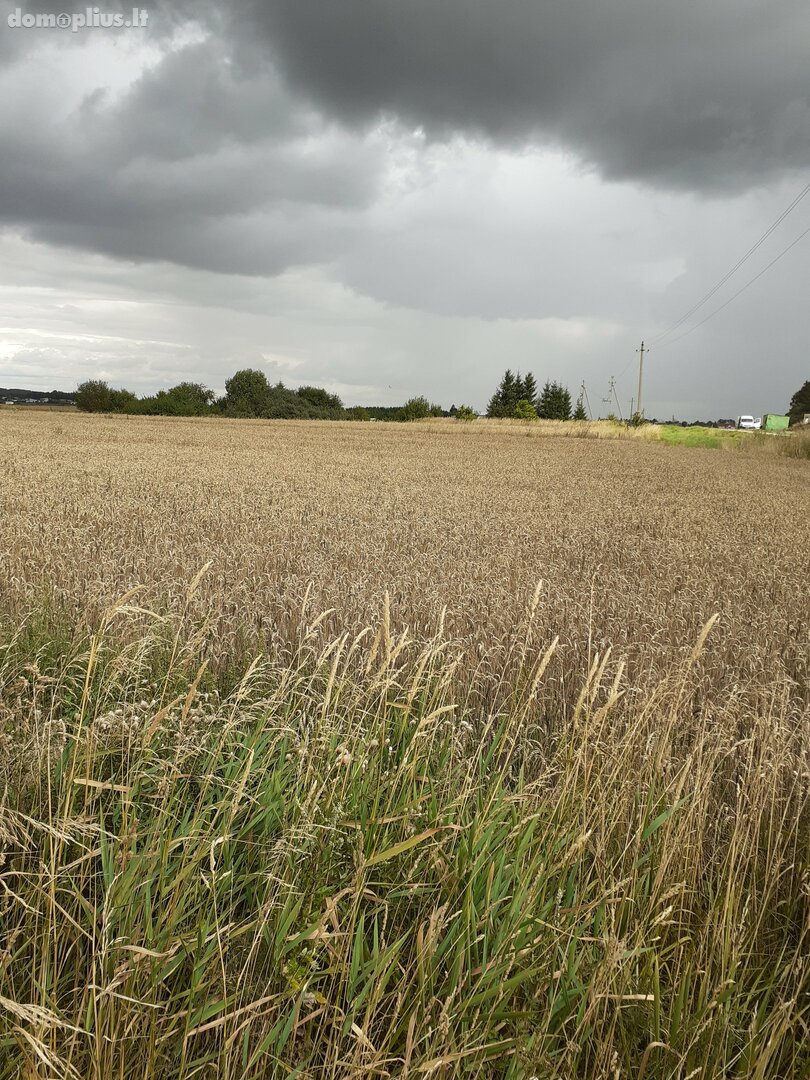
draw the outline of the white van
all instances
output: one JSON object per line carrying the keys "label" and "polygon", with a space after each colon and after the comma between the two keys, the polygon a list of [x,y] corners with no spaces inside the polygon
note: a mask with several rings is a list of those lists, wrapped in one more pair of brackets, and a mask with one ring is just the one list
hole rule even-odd
{"label": "white van", "polygon": [[742,415],[737,418],[736,429],[747,430],[757,430],[761,429],[762,423],[762,418],[755,418],[751,415]]}

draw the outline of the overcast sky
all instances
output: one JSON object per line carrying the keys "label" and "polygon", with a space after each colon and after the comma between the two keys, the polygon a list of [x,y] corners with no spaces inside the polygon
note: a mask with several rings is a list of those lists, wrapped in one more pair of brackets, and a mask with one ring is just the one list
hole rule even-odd
{"label": "overcast sky", "polygon": [[[790,396],[810,375],[810,234],[727,307],[688,334],[810,227],[810,195],[800,202],[728,282],[686,322],[662,336],[723,277],[810,182],[810,11],[805,0],[713,0],[688,4],[643,0],[225,0],[220,4],[148,4],[146,27],[69,29],[13,27],[16,3],[0,11],[0,386],[68,389],[93,376],[144,394],[189,378],[219,390],[238,367],[259,367],[275,382],[324,384],[350,404],[395,404],[419,392],[442,404],[468,402],[482,409],[506,366],[567,383],[575,396],[584,379],[592,410],[603,413],[611,374],[624,412],[636,390],[637,348],[642,337],[654,344],[646,366],[645,412],[659,417],[706,418],[785,410]],[[22,15],[66,10],[36,1],[21,6]]]}

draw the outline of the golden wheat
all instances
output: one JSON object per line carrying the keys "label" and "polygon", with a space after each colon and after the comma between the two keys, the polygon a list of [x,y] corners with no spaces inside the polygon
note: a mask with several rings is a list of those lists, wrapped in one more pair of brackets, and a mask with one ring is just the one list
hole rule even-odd
{"label": "golden wheat", "polygon": [[806,1074],[810,980],[810,602],[810,473],[804,460],[675,447],[643,439],[512,437],[520,425],[403,425],[86,417],[15,411],[0,413],[0,743],[5,767],[0,812],[0,1077],[57,1077],[421,1077],[783,1077]]}

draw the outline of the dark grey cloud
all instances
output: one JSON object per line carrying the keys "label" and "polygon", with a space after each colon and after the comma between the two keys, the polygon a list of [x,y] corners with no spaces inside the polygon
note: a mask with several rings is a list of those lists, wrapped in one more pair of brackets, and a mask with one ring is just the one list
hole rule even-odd
{"label": "dark grey cloud", "polygon": [[[148,31],[0,32],[0,297],[10,314],[0,337],[0,363],[9,372],[27,368],[46,384],[61,369],[65,387],[93,372],[143,390],[196,374],[218,387],[236,366],[262,363],[273,376],[328,383],[350,401],[399,400],[413,392],[483,404],[506,365],[605,390],[612,371],[629,406],[638,339],[676,319],[718,279],[800,189],[810,157],[810,126],[806,74],[810,17],[793,0],[721,0],[677,6],[631,0],[235,0],[234,4],[154,0]],[[650,399],[661,414],[715,415],[777,407],[806,376],[802,341],[809,329],[800,294],[809,256],[798,247],[745,300],[671,350],[651,354]],[[810,198],[768,243],[752,273],[805,227]],[[773,323],[783,332],[778,363],[762,363],[773,353]],[[62,2],[26,0],[30,11],[62,10]]]}
{"label": "dark grey cloud", "polygon": [[130,260],[162,260],[226,273],[273,274],[293,265],[328,261],[344,248],[356,223],[352,215],[374,199],[385,164],[385,149],[343,129],[291,97],[269,67],[246,75],[231,62],[218,39],[211,36],[170,50],[122,90],[108,87],[100,70],[97,85],[72,105],[63,106],[44,90],[41,97],[0,115],[0,224],[21,228],[38,240],[86,248]]}
{"label": "dark grey cloud", "polygon": [[[424,243],[417,259],[408,257],[407,223],[364,217],[390,177],[392,156],[415,126],[449,146],[458,135],[484,138],[509,148],[528,143],[563,148],[605,176],[723,194],[810,161],[810,118],[805,73],[810,19],[797,1],[714,0],[710,8],[650,4],[643,0],[550,0],[372,0],[347,0],[326,4],[310,0],[238,0],[232,5],[178,3],[151,5],[148,34],[130,30],[121,45],[143,42],[163,55],[122,91],[101,72],[76,105],[65,113],[43,97],[0,115],[0,221],[51,243],[80,246],[132,260],[160,260],[231,273],[274,274],[291,265],[341,263],[352,283],[377,295],[385,279],[396,283],[398,271],[379,275],[391,244],[406,253],[394,299],[417,303],[427,290],[423,264],[432,262],[452,284],[457,263],[472,263],[468,249],[479,242],[446,212],[433,228],[435,261]],[[2,46],[57,45],[67,51],[112,41],[108,31],[82,32],[0,31]],[[463,307],[463,276],[442,309]],[[370,137],[385,117],[393,129],[391,139]],[[510,220],[514,249],[532,244]],[[519,279],[510,312],[524,313]],[[195,25],[202,40],[175,40]],[[27,0],[28,9],[47,10],[56,4]],[[479,310],[499,311],[497,294]]]}
{"label": "dark grey cloud", "polygon": [[648,0],[512,0],[294,0],[244,0],[230,9],[235,34],[255,43],[259,34],[293,86],[348,122],[364,123],[381,114],[393,114],[440,137],[460,129],[503,141],[539,140],[572,149],[610,178],[635,178],[666,186],[721,189],[754,183],[765,177],[810,163],[810,100],[808,96],[810,21],[806,0],[714,0],[710,3],[652,3]]}

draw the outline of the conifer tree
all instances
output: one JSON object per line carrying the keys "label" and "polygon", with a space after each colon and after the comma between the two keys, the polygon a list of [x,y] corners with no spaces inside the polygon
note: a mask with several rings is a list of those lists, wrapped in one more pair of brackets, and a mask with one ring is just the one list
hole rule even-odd
{"label": "conifer tree", "polygon": [[520,399],[528,401],[533,407],[537,407],[538,389],[534,374],[528,372],[522,381],[522,391],[520,395]]}
{"label": "conifer tree", "polygon": [[515,377],[512,373],[510,369],[506,370],[502,384],[502,390],[503,404],[505,411],[504,415],[508,416],[512,414],[517,403],[520,399],[521,381],[519,373]]}
{"label": "conifer tree", "polygon": [[540,396],[538,412],[539,416],[544,419],[567,420],[571,418],[572,411],[570,391],[559,383],[547,381]]}
{"label": "conifer tree", "polygon": [[570,393],[567,387],[557,384],[557,418],[566,421],[570,420],[572,416],[572,402]]}
{"label": "conifer tree", "polygon": [[511,416],[519,399],[517,395],[517,381],[511,370],[507,369],[498,388],[490,401],[487,411],[487,417],[507,417]]}
{"label": "conifer tree", "polygon": [[552,383],[547,380],[544,385],[538,401],[537,411],[540,418],[545,419],[553,419],[554,395]]}

